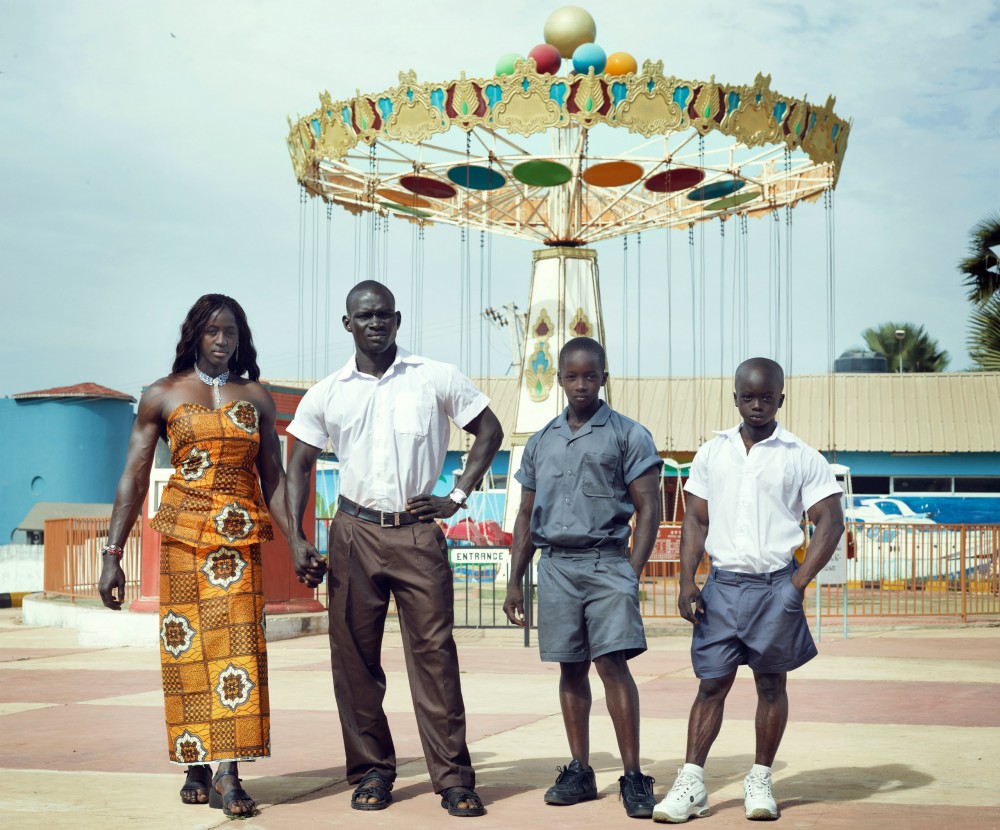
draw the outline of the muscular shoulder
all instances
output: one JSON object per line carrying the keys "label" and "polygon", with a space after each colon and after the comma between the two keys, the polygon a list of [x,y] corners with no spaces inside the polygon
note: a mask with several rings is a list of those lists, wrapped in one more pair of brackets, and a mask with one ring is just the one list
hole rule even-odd
{"label": "muscular shoulder", "polygon": [[255,405],[260,413],[269,418],[273,418],[275,411],[275,407],[273,399],[268,391],[258,382],[240,378],[238,381],[240,388],[239,393],[239,397],[249,401]]}
{"label": "muscular shoulder", "polygon": [[537,453],[540,448],[544,448],[547,443],[547,439],[554,424],[558,421],[561,416],[557,416],[542,428],[530,436],[525,446],[525,452],[533,454]]}
{"label": "muscular shoulder", "polygon": [[449,385],[454,379],[472,383],[455,364],[435,360],[421,356],[412,355],[407,360],[407,366],[418,375],[437,384]]}
{"label": "muscular shoulder", "polygon": [[647,428],[640,423],[612,409],[609,416],[609,421],[614,420],[620,433],[628,439],[652,440],[651,434]]}
{"label": "muscular shoulder", "polygon": [[172,410],[182,402],[179,386],[182,375],[171,374],[156,381],[145,388],[140,397],[138,408],[138,418],[142,421],[155,420],[166,420]]}

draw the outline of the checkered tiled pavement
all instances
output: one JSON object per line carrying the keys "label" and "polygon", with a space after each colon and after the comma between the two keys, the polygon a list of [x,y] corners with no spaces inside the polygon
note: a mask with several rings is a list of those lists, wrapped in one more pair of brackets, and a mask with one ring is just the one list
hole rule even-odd
{"label": "checkered tiled pavement", "polygon": [[[1000,627],[945,628],[860,630],[845,641],[825,630],[819,658],[790,676],[791,720],[775,766],[774,789],[782,811],[781,826],[792,828],[1000,828]],[[180,770],[167,762],[157,652],[145,649],[79,647],[75,630],[22,626],[19,609],[0,610],[0,828],[204,828],[230,826],[219,811],[179,803]],[[421,757],[398,634],[388,633],[383,657],[389,684],[386,706],[394,729],[400,766],[392,806],[383,812],[351,811],[324,637],[315,636],[269,644],[273,758],[241,766],[247,788],[260,803],[261,813],[242,824],[246,828],[391,827],[419,830],[451,824],[429,784]],[[602,797],[596,802],[561,808],[544,806],[540,796],[568,757],[557,697],[558,667],[540,663],[535,648],[524,649],[520,631],[458,631],[471,748],[488,814],[473,827],[607,828],[632,826],[617,799],[618,753],[601,695],[600,681],[593,675],[592,759]],[[688,661],[686,631],[678,628],[650,639],[650,650],[632,663],[641,695],[643,759],[661,798],[682,759],[686,718],[696,686]],[[699,828],[744,827],[741,781],[752,761],[755,700],[751,675],[741,673],[728,702],[725,722],[705,772],[714,816],[696,821]]]}

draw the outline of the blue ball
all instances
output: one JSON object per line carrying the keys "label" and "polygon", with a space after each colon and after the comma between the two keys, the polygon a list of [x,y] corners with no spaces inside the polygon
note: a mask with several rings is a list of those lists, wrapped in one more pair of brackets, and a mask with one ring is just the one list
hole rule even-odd
{"label": "blue ball", "polygon": [[572,60],[574,70],[580,74],[587,74],[592,66],[596,74],[601,74],[605,69],[607,58],[605,51],[595,43],[585,43],[577,47],[573,53]]}

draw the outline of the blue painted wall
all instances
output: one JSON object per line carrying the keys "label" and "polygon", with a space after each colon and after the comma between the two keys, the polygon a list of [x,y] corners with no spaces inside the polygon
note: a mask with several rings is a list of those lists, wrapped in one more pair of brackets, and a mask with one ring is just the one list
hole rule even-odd
{"label": "blue painted wall", "polygon": [[[853,476],[1000,476],[1000,453],[954,453],[939,455],[844,452],[837,452],[836,461],[849,467]],[[830,453],[824,453],[828,460],[832,460]]]}
{"label": "blue painted wall", "polygon": [[37,502],[111,503],[123,468],[128,441],[134,418],[133,406],[128,401],[56,399],[20,401],[0,398],[0,544],[9,544],[13,530]]}

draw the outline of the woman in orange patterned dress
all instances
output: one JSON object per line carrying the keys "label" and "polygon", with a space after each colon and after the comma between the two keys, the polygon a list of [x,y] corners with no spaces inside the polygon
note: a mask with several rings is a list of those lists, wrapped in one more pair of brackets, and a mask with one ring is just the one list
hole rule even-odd
{"label": "woman in orange patterned dress", "polygon": [[[104,549],[99,589],[104,605],[118,611],[124,598],[125,575],[121,567],[122,546],[144,502],[157,443],[162,437],[169,442],[174,469],[151,527],[161,533],[160,578],[160,649],[170,761],[188,766],[181,798],[186,803],[222,807],[226,815],[247,816],[255,811],[255,802],[241,787],[237,763],[270,755],[267,665],[260,543],[272,539],[271,506],[277,527],[285,533],[284,480],[272,398],[258,382],[260,373],[250,330],[240,304],[225,295],[208,294],[196,301],[184,321],[171,374],[148,387],[142,395],[112,513],[108,544]],[[220,763],[213,778],[209,762]]]}

